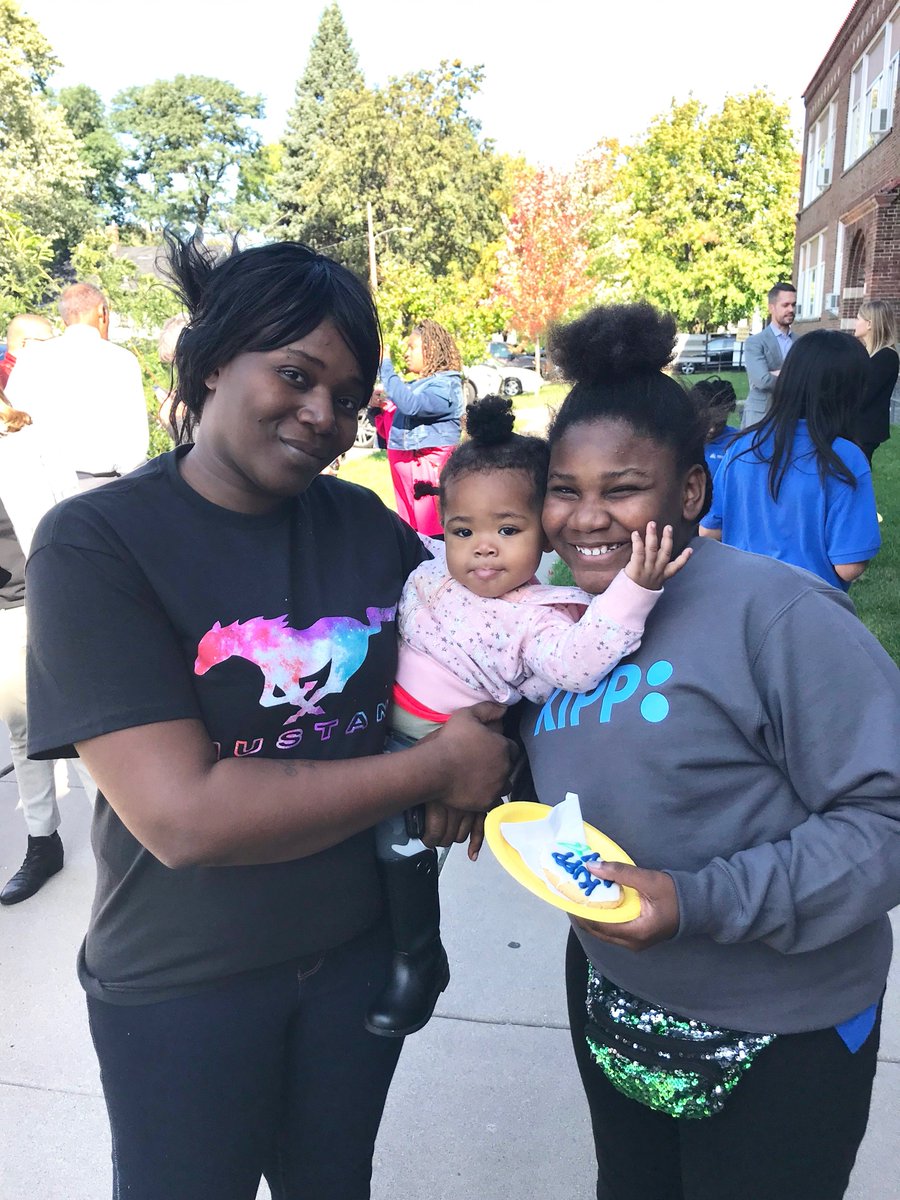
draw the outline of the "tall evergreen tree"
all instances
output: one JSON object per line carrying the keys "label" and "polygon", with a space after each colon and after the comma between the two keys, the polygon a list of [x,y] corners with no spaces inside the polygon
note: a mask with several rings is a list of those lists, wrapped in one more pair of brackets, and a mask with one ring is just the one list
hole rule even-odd
{"label": "tall evergreen tree", "polygon": [[358,67],[358,56],[353,46],[338,3],[331,3],[323,12],[303,76],[297,81],[294,104],[288,115],[281,169],[276,185],[275,193],[282,219],[284,237],[300,237],[303,223],[299,218],[298,195],[316,172],[316,141],[324,134],[332,99],[338,92],[363,88],[363,79]]}
{"label": "tall evergreen tree", "polygon": [[333,94],[323,112],[324,132],[312,140],[312,169],[294,193],[294,211],[282,227],[286,234],[332,255],[359,274],[367,274],[367,204],[371,202],[379,255],[393,253],[442,275],[455,266],[474,270],[484,246],[498,239],[502,231],[499,203],[504,190],[504,166],[489,142],[481,139],[479,123],[466,113],[468,101],[477,93],[483,74],[481,67],[468,68],[456,61],[391,80],[383,89],[344,89]]}

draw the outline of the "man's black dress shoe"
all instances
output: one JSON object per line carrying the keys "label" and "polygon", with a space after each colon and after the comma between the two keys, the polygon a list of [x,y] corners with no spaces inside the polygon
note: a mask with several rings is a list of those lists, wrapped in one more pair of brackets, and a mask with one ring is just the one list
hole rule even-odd
{"label": "man's black dress shoe", "polygon": [[34,895],[51,877],[62,869],[64,857],[63,845],[57,831],[48,836],[28,837],[28,847],[25,858],[21,867],[0,892],[0,904],[9,906],[23,901]]}

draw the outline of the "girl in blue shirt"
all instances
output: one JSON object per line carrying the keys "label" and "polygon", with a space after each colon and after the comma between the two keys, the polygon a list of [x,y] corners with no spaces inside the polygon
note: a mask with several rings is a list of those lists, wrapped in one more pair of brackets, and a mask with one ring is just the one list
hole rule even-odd
{"label": "girl in blue shirt", "polygon": [[881,547],[870,467],[863,452],[843,435],[849,431],[852,415],[858,409],[866,383],[868,360],[862,347],[850,334],[817,329],[797,341],[778,378],[771,408],[762,421],[744,431],[726,452],[716,477],[711,510],[701,523],[701,533],[742,549],[773,557],[811,571],[829,583],[846,591]]}
{"label": "girl in blue shirt", "polygon": [[705,458],[710,477],[714,480],[729,445],[739,430],[727,425],[727,420],[736,407],[736,396],[733,384],[715,375],[707,379],[697,382],[691,389],[692,396],[708,413],[709,423],[704,450]]}

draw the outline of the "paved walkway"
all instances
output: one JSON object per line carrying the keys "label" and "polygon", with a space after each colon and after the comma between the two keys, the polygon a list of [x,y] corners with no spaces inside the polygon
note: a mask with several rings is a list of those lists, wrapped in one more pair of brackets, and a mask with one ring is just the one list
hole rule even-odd
{"label": "paved walkway", "polygon": [[[454,977],[435,1020],[407,1043],[389,1101],[376,1153],[373,1200],[543,1200],[558,1193],[560,1164],[564,1164],[568,1195],[585,1200],[593,1195],[591,1140],[584,1102],[576,1082],[565,1020],[562,961],[567,924],[563,915],[534,899],[504,874],[486,849],[475,867],[455,850],[442,876],[446,937]],[[105,1200],[110,1195],[109,1140],[105,1111],[73,962],[89,911],[93,877],[87,800],[77,786],[61,798],[66,866],[35,898],[0,913],[0,1200]],[[871,1124],[848,1196],[850,1200],[895,1200],[900,1193],[896,1140],[900,1102],[900,997],[896,978],[889,994]],[[4,880],[19,866],[24,848],[24,828],[12,779],[0,780],[0,876]],[[9,761],[0,743],[0,765]]]}

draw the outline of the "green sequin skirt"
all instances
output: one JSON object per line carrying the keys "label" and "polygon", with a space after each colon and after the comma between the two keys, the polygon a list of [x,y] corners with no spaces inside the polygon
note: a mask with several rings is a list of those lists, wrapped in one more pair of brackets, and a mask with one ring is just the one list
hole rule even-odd
{"label": "green sequin skirt", "polygon": [[672,1117],[693,1119],[715,1115],[762,1050],[775,1040],[776,1035],[759,1035],[718,1028],[669,1011],[635,996],[600,976],[590,966],[586,1004],[588,1020],[585,1033],[592,1055],[610,1082],[627,1097]]}

